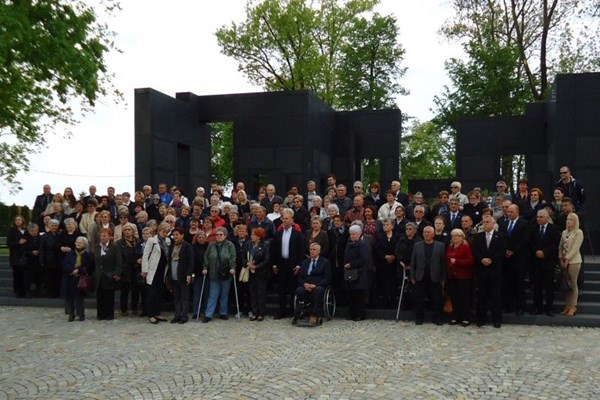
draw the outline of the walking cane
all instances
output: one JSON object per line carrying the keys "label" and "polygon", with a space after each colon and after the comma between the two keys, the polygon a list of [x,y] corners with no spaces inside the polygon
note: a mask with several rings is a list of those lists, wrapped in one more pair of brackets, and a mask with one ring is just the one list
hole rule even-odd
{"label": "walking cane", "polygon": [[402,270],[402,276],[403,274],[401,289],[398,305],[396,316],[396,321],[398,321],[400,312],[404,289],[405,287],[406,277],[404,267]]}
{"label": "walking cane", "polygon": [[201,292],[198,304],[198,312],[196,316],[196,320],[198,320],[199,319],[201,306],[203,295],[204,287],[205,283],[206,275],[203,274],[202,286],[201,287]]}
{"label": "walking cane", "polygon": [[236,280],[236,276],[237,275],[233,274],[233,280],[235,293],[237,312],[237,318],[239,322],[241,319],[239,304],[238,293]]}

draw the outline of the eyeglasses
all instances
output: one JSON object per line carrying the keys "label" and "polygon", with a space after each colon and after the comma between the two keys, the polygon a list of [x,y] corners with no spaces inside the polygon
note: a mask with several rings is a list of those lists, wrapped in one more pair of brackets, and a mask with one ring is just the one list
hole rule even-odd
{"label": "eyeglasses", "polygon": [[217,210],[210,210],[211,213],[216,213],[219,211]]}
{"label": "eyeglasses", "polygon": [[460,187],[455,186],[451,186],[451,189],[457,189]]}

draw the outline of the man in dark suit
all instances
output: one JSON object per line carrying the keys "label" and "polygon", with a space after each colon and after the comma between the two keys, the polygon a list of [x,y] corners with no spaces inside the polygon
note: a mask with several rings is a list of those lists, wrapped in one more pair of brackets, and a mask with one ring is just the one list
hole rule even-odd
{"label": "man in dark suit", "polygon": [[89,199],[95,199],[99,204],[101,200],[101,197],[95,193],[97,192],[96,186],[92,185],[90,185],[89,188],[89,195],[83,197],[83,200],[86,205]]}
{"label": "man in dark suit", "polygon": [[279,300],[279,311],[274,319],[281,319],[286,317],[286,305],[289,295],[289,303],[293,311],[293,299],[296,286],[296,278],[301,268],[300,266],[304,257],[304,235],[293,228],[293,218],[294,212],[290,209],[282,209],[280,218],[282,222],[281,229],[275,233],[274,248],[274,252],[273,257],[276,262],[272,268],[278,284]]}
{"label": "man in dark suit", "polygon": [[43,193],[37,196],[34,203],[33,214],[33,218],[38,220],[39,225],[43,227],[43,219],[46,214],[45,212],[48,205],[52,202],[53,196],[50,185],[46,184],[43,187]]}
{"label": "man in dark suit", "polygon": [[114,303],[115,291],[120,280],[122,269],[122,255],[118,245],[112,241],[113,235],[111,228],[102,228],[100,231],[100,242],[96,247],[94,254],[95,268],[95,279],[97,298],[97,316],[98,320],[110,320],[114,319]]}
{"label": "man in dark suit", "polygon": [[516,315],[522,315],[525,308],[525,282],[527,262],[529,255],[529,250],[530,224],[524,219],[519,216],[519,206],[512,204],[506,210],[507,216],[507,220],[500,223],[499,231],[506,237],[506,248],[503,272],[502,298],[505,311],[510,313],[515,306]]}
{"label": "man in dark suit", "polygon": [[331,281],[331,267],[329,262],[325,257],[320,257],[321,246],[316,242],[311,244],[309,248],[310,258],[303,261],[298,277],[298,285],[296,289],[297,298],[307,300],[309,297],[312,301],[312,305],[309,311],[310,315],[309,323],[316,324],[318,317],[322,316],[324,292],[327,286]]}
{"label": "man in dark suit", "polygon": [[392,181],[390,186],[390,190],[392,190],[395,194],[396,201],[403,205],[406,208],[409,204],[409,199],[407,194],[402,192],[401,191],[401,183],[398,181]]}
{"label": "man in dark suit", "polygon": [[267,195],[260,201],[260,205],[264,207],[266,211],[265,215],[273,212],[273,202],[277,201],[281,204],[283,204],[283,200],[280,196],[275,194],[275,186],[272,184],[268,184],[266,187],[266,191]]}
{"label": "man in dark suit", "polygon": [[450,232],[454,229],[461,229],[461,219],[463,214],[460,210],[460,201],[456,198],[452,198],[448,200],[449,206],[449,212],[447,216],[448,220],[447,227],[447,231]]}
{"label": "man in dark suit", "polygon": [[433,322],[437,325],[443,325],[442,308],[442,284],[445,280],[446,275],[445,258],[445,247],[443,243],[434,240],[434,227],[428,226],[423,229],[423,240],[415,243],[412,254],[410,274],[410,278],[415,288],[415,325],[422,325],[424,318],[424,299],[427,293],[433,306]]}
{"label": "man in dark suit", "polygon": [[[538,210],[536,218],[537,224],[533,226],[530,236],[530,249],[533,256],[532,274],[534,285],[534,307],[532,311],[534,315],[540,314],[545,311],[548,316],[554,316],[553,304],[554,298],[554,268],[558,262],[558,247],[561,237],[561,233],[555,224],[548,224],[549,218],[549,213],[545,210]],[[543,306],[543,293],[545,290],[545,309]]]}
{"label": "man in dark suit", "polygon": [[492,216],[485,215],[482,220],[483,232],[478,233],[475,237],[473,244],[473,252],[475,260],[475,266],[476,280],[478,289],[477,296],[477,327],[484,326],[487,322],[487,309],[489,304],[493,324],[495,328],[500,328],[502,321],[502,308],[501,289],[504,257],[506,252],[505,247],[505,240],[503,234],[494,231],[495,221]]}

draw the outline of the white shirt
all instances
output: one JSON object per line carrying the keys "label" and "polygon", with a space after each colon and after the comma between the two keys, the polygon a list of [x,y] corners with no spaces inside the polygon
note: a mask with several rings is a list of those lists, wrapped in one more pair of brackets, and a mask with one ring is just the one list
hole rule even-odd
{"label": "white shirt", "polygon": [[292,227],[291,227],[287,229],[283,228],[282,241],[281,252],[281,256],[284,260],[289,258],[289,242],[291,237]]}

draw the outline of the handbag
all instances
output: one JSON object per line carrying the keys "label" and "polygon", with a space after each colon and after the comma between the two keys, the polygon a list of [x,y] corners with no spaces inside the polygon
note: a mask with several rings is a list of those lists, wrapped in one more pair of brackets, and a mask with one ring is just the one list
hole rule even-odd
{"label": "handbag", "polygon": [[239,282],[244,282],[242,283],[248,282],[249,278],[249,269],[246,267],[242,267],[239,274]]}
{"label": "handbag", "polygon": [[358,280],[359,274],[359,270],[357,269],[345,269],[344,272],[344,281],[349,282],[354,282]]}
{"label": "handbag", "polygon": [[556,290],[559,292],[565,293],[570,292],[573,290],[573,286],[571,281],[568,276],[567,269],[566,269],[560,273],[557,278],[556,286]]}
{"label": "handbag", "polygon": [[93,287],[92,282],[90,277],[86,272],[82,273],[77,284],[77,289],[84,293],[90,293],[93,289]]}

